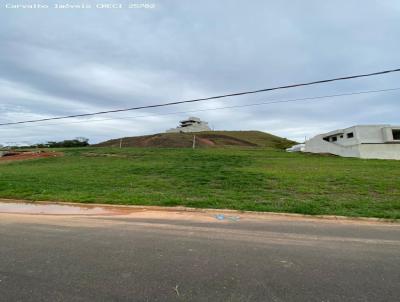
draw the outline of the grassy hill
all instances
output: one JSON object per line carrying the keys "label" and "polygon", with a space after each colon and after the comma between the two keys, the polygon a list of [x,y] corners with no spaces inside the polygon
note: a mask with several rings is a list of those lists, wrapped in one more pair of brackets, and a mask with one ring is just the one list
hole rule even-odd
{"label": "grassy hill", "polygon": [[[193,135],[196,135],[196,146],[201,147],[217,147],[230,146],[253,147],[268,147],[278,149],[284,149],[292,146],[296,142],[267,133],[259,131],[208,131],[210,132],[188,133],[163,133],[145,136],[129,137],[122,138],[122,147],[155,147],[178,148],[192,147]],[[97,144],[96,146],[105,147],[118,147],[121,139],[119,138]]]}

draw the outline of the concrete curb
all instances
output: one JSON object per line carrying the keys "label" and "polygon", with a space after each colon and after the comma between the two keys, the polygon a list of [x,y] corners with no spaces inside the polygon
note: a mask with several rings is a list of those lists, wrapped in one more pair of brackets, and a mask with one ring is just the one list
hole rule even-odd
{"label": "concrete curb", "polygon": [[201,213],[220,214],[240,215],[241,214],[269,217],[273,216],[285,218],[299,218],[311,220],[345,221],[348,222],[368,222],[383,223],[400,224],[400,220],[396,219],[377,218],[369,217],[335,216],[337,215],[312,215],[292,213],[276,212],[266,212],[242,210],[224,209],[202,208],[196,208],[181,206],[170,207],[164,206],[153,206],[109,204],[87,203],[56,201],[43,201],[21,200],[0,198],[0,202],[26,203],[47,204],[51,205],[52,204],[76,206],[85,207],[94,207],[113,208],[130,210],[130,209],[156,211],[185,212]]}

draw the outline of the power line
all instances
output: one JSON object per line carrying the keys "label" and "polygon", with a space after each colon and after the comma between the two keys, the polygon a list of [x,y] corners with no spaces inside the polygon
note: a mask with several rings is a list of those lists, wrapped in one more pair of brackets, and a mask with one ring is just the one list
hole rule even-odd
{"label": "power line", "polygon": [[361,74],[329,79],[315,81],[311,82],[301,83],[262,89],[221,95],[203,98],[194,99],[182,101],[177,101],[159,104],[150,105],[121,109],[102,111],[90,113],[71,115],[49,118],[22,121],[5,123],[1,123],[0,126],[20,124],[31,123],[53,120],[65,119],[79,117],[99,115],[103,114],[130,111],[151,108],[162,107],[186,103],[190,103],[222,98],[238,96],[276,90],[293,88],[297,87],[306,86],[325,83],[330,82],[346,80],[358,78],[367,77],[391,73],[398,72],[400,71],[400,68],[394,69],[365,74]]}
{"label": "power line", "polygon": [[159,116],[180,114],[210,111],[218,110],[239,108],[266,105],[281,103],[287,103],[291,102],[325,100],[331,98],[347,96],[358,95],[383,92],[396,91],[400,90],[400,86],[395,88],[391,88],[385,89],[362,91],[336,94],[300,98],[280,100],[272,100],[264,102],[255,103],[240,105],[236,105],[220,107],[194,110],[188,111],[173,112],[160,114],[141,115],[130,117],[119,117],[103,119],[78,121],[62,123],[57,123],[40,125],[32,126],[26,126],[18,127],[17,129],[25,128],[40,127],[44,127],[58,125],[74,124],[83,123],[98,122],[112,120],[126,120],[147,117]]}

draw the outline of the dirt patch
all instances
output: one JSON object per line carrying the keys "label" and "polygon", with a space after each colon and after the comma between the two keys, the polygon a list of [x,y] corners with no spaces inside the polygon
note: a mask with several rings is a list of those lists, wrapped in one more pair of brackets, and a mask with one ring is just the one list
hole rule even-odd
{"label": "dirt patch", "polygon": [[[83,204],[67,202],[59,202],[39,201],[31,202],[20,200],[4,199],[0,198],[0,215],[4,213],[13,214],[19,214],[59,216],[79,215],[88,216],[111,216],[116,215],[120,216],[175,220],[194,220],[207,222],[230,223],[236,223],[244,221],[260,222],[267,221],[281,221],[285,223],[296,222],[315,222],[328,224],[371,225],[378,225],[390,227],[398,227],[400,222],[387,219],[360,217],[333,216],[327,215],[308,215],[289,213],[259,212],[231,210],[227,209],[203,209],[178,206],[174,207],[156,206],[121,205],[99,204]],[[218,218],[222,215],[224,219]]]}
{"label": "dirt patch", "polygon": [[257,146],[257,145],[245,140],[230,136],[226,135],[216,134],[200,134],[198,137],[213,143],[213,145],[217,145],[224,146],[224,145],[231,146],[249,146],[253,147]]}
{"label": "dirt patch", "polygon": [[0,162],[6,162],[13,161],[26,160],[42,158],[53,157],[61,156],[64,155],[60,152],[53,152],[33,151],[12,151],[14,152],[9,152],[1,157],[0,158]]}
{"label": "dirt patch", "polygon": [[127,158],[128,156],[124,154],[120,154],[106,153],[100,153],[90,152],[86,152],[81,154],[84,156],[89,157],[110,157],[123,158]]}
{"label": "dirt patch", "polygon": [[203,145],[208,146],[214,146],[215,144],[214,142],[206,138],[198,137],[196,138],[198,142],[199,142]]}
{"label": "dirt patch", "polygon": [[117,208],[105,207],[97,207],[81,205],[76,204],[76,205],[59,204],[25,203],[17,202],[19,203],[7,202],[0,202],[0,213],[23,214],[29,214],[52,215],[117,215],[126,214],[123,210]]}

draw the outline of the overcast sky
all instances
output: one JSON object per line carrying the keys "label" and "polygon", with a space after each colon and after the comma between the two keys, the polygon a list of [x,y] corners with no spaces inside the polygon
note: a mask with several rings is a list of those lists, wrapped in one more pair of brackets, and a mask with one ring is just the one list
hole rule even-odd
{"label": "overcast sky", "polygon": [[[72,9],[68,10],[44,9],[20,9],[6,8],[6,4],[53,3],[58,1],[34,1],[0,0],[0,123],[154,104],[276,86],[400,67],[400,1],[339,0],[325,1],[290,0],[284,1],[255,0],[251,1],[188,1],[153,1],[155,8],[143,9]],[[0,127],[0,144],[19,143],[33,143],[73,138],[79,136],[88,137],[92,143],[118,137],[157,133],[176,126],[180,120],[188,116],[199,116],[217,130],[260,130],[299,141],[322,132],[359,124],[400,124],[400,91],[385,92],[301,102],[173,114],[220,107],[333,94],[400,87],[400,73],[388,75],[259,94],[177,106],[93,117],[15,126]],[[95,0],[72,1],[68,0],[60,3],[85,3],[95,5]],[[142,2],[120,0],[122,4]]]}

